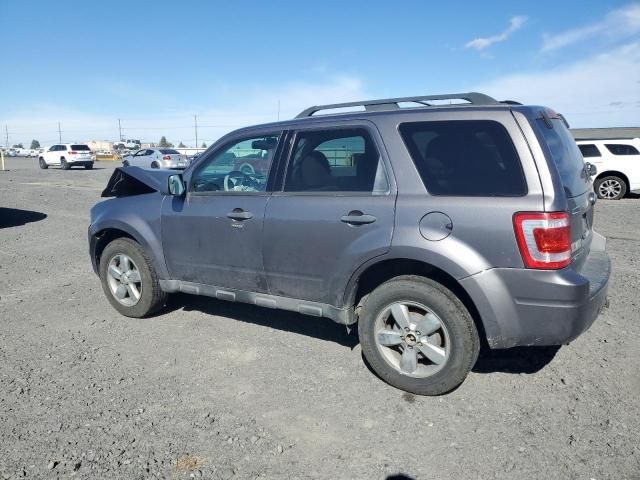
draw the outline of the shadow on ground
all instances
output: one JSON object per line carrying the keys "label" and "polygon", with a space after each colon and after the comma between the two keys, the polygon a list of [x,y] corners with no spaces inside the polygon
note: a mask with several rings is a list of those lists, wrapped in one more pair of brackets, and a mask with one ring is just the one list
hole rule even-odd
{"label": "shadow on ground", "polygon": [[490,373],[497,372],[521,374],[531,374],[539,371],[551,362],[559,350],[560,346],[550,346],[548,347],[517,347],[501,350],[492,350],[487,347],[482,348],[478,359],[472,371],[478,373]]}
{"label": "shadow on ground", "polygon": [[46,219],[47,215],[41,212],[9,208],[0,207],[0,229],[24,225],[28,223],[40,221]]}
{"label": "shadow on ground", "polygon": [[352,327],[349,333],[345,326],[324,318],[318,318],[281,310],[275,310],[244,304],[221,301],[208,297],[183,294],[174,294],[169,297],[169,302],[164,311],[182,310],[188,311],[199,311],[206,314],[223,316],[235,320],[307,336],[326,341],[330,341],[352,349],[358,344],[357,329]]}

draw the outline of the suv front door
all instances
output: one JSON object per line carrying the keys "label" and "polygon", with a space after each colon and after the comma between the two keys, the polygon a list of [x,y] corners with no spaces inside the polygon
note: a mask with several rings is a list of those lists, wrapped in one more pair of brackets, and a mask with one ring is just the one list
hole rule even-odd
{"label": "suv front door", "polygon": [[308,128],[295,132],[281,190],[273,194],[267,206],[265,215],[263,249],[264,263],[270,294],[334,305],[342,306],[345,288],[353,272],[365,262],[388,251],[391,243],[394,223],[395,199],[395,188],[387,174],[381,140],[376,130],[368,124],[345,124],[341,126]]}
{"label": "suv front door", "polygon": [[[262,293],[267,292],[262,259],[262,232],[265,207],[269,197],[269,176],[278,145],[281,132],[270,132],[229,141],[203,158],[195,167],[184,173],[187,186],[186,197],[166,197],[162,207],[162,239],[166,262],[171,278],[188,282]],[[245,158],[252,158],[256,156],[266,159],[261,170],[248,174],[237,171],[236,165]]]}

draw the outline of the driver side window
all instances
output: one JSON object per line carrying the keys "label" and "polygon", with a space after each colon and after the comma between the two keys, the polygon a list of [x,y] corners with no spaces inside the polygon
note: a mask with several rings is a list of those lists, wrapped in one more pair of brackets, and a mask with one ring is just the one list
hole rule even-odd
{"label": "driver side window", "polygon": [[264,192],[280,135],[278,134],[249,138],[234,142],[216,151],[199,166],[192,176],[191,185],[191,192],[214,192],[218,191],[235,192]]}

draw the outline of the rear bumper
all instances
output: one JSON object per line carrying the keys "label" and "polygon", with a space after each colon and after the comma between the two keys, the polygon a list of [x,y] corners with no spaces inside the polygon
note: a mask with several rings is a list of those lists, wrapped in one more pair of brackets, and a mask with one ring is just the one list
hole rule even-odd
{"label": "rear bumper", "polygon": [[607,290],[611,267],[610,260],[605,248],[606,239],[594,232],[594,237],[589,255],[581,269],[575,270],[571,267],[556,271],[521,269],[494,269],[485,271],[462,280],[461,283],[473,300],[482,319],[489,346],[493,348],[505,348],[532,345],[561,345],[570,342],[590,327],[607,301]]}

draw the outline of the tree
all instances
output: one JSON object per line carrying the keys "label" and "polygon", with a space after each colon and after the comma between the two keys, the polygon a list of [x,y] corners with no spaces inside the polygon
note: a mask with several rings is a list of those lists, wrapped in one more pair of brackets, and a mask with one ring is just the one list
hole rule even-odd
{"label": "tree", "polygon": [[158,144],[159,147],[170,148],[174,146],[172,143],[168,142],[165,136],[162,136]]}
{"label": "tree", "polygon": [[17,143],[19,144],[15,144],[14,143],[13,148],[17,148],[22,149],[24,148],[22,143]]}
{"label": "tree", "polygon": [[186,146],[186,144],[185,146],[181,140],[178,146],[178,148],[185,148]]}
{"label": "tree", "polygon": [[39,149],[41,146],[38,140],[33,139],[31,143],[31,149]]}
{"label": "tree", "polygon": [[204,141],[201,146],[201,148],[205,148],[206,150],[207,146],[205,142]]}

